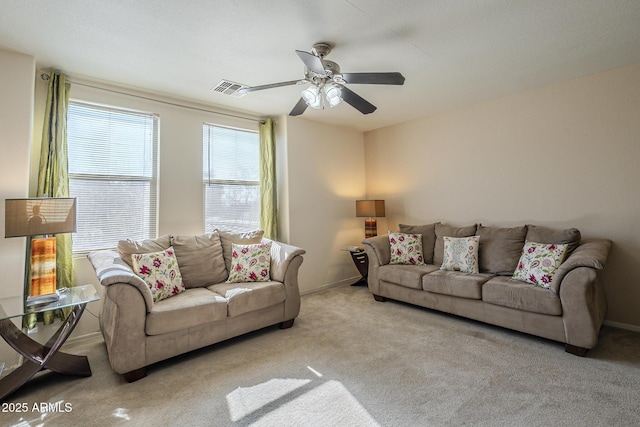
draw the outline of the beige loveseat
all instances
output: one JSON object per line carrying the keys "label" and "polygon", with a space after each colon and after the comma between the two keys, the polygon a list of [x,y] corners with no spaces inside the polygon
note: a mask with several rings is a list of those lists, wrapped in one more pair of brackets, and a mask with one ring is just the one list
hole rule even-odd
{"label": "beige loveseat", "polygon": [[[376,300],[383,301],[388,298],[458,315],[565,343],[567,352],[583,356],[597,344],[599,331],[606,312],[606,299],[598,274],[605,264],[611,244],[609,240],[582,241],[578,229],[557,230],[533,225],[505,228],[477,225],[458,227],[437,223],[419,226],[400,225],[400,232],[421,234],[425,263],[421,265],[390,264],[391,248],[388,234],[363,240],[369,260],[368,286]],[[518,265],[525,241],[568,245],[568,254],[553,276],[552,287],[542,287],[511,278]],[[466,273],[441,269],[444,253],[444,237],[463,237],[479,235],[478,273]]]}
{"label": "beige loveseat", "polygon": [[[300,297],[298,285],[298,273],[305,251],[300,248],[262,238],[262,232],[236,234],[223,231],[215,231],[209,234],[198,236],[163,236],[153,240],[120,242],[118,249],[93,252],[88,256],[105,291],[100,319],[100,324],[112,368],[130,382],[145,377],[147,365],[258,329],[277,324],[283,329],[292,326],[300,308]],[[156,302],[147,283],[132,270],[132,254],[162,251],[173,248],[186,290]],[[249,245],[262,242],[270,244],[270,280],[239,283],[228,283],[233,244]]]}

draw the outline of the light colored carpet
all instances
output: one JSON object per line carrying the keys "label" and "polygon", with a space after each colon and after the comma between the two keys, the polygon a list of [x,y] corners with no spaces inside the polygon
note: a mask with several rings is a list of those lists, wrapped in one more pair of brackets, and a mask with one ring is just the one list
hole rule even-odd
{"label": "light colored carpet", "polygon": [[[43,374],[11,396],[1,409],[12,403],[27,403],[29,409],[25,414],[0,412],[1,426],[109,426],[113,425],[154,426],[466,426],[640,426],[640,334],[607,327],[602,328],[600,345],[584,359],[565,353],[562,344],[397,302],[376,303],[366,288],[342,286],[303,296],[301,313],[292,329],[282,330],[272,327],[151,366],[147,377],[130,385],[111,370],[100,335],[67,345],[68,353],[88,354],[94,375],[89,378],[79,379],[51,373]],[[70,412],[34,412],[33,403],[70,405]]]}

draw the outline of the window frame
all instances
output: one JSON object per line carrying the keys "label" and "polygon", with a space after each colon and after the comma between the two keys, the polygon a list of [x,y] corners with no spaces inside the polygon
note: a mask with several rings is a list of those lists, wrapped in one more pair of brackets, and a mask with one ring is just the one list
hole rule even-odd
{"label": "window frame", "polygon": [[[71,173],[71,166],[68,173],[70,194],[71,197],[79,197],[78,210],[76,219],[79,225],[82,217],[82,201],[80,197],[71,193],[72,181],[92,181],[106,183],[148,183],[149,187],[148,191],[149,205],[143,210],[148,218],[148,224],[144,229],[141,239],[153,239],[158,237],[159,209],[159,163],[160,115],[154,112],[137,110],[129,108],[90,102],[79,99],[69,99],[69,107],[75,106],[112,113],[127,114],[134,116],[144,117],[151,120],[152,125],[151,144],[152,154],[151,152],[150,176],[139,175],[104,173]],[[88,248],[76,249],[75,244],[73,246],[73,256],[83,256],[93,251],[105,249],[115,249],[117,245],[117,240],[114,246],[103,247],[103,245]],[[125,231],[119,236],[113,233],[118,240],[131,238]],[[67,142],[69,136],[67,131]]]}
{"label": "window frame", "polygon": [[[221,229],[215,225],[209,230],[207,226],[208,221],[207,214],[207,187],[214,185],[226,186],[225,185],[233,186],[258,187],[258,200],[256,208],[257,220],[247,228],[223,228],[226,230],[237,232],[243,232],[255,230],[260,228],[260,179],[259,172],[260,166],[259,161],[260,139],[258,130],[249,129],[240,127],[229,126],[208,122],[203,122],[202,131],[203,155],[203,160],[202,164],[203,168],[202,174],[203,180],[203,225],[205,233],[209,233],[216,229]],[[229,179],[219,178],[212,178],[211,151],[212,143],[210,130],[208,136],[208,141],[205,141],[205,131],[206,127],[224,129],[256,135],[256,148],[258,156],[256,167],[258,176],[256,180]],[[207,166],[207,170],[204,170],[205,164],[204,158],[206,158]]]}

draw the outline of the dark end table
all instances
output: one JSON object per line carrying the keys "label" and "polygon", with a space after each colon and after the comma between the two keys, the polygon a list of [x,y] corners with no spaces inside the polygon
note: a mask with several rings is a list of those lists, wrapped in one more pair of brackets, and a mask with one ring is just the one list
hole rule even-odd
{"label": "dark end table", "polygon": [[[59,300],[50,303],[26,306],[22,297],[0,298],[0,336],[15,350],[23,357],[23,363],[19,367],[0,379],[0,401],[2,401],[32,378],[36,373],[46,369],[63,374],[87,377],[92,374],[87,357],[69,354],[59,351],[77,324],[88,303],[99,300],[96,290],[92,285],[83,285],[61,291]],[[31,338],[13,323],[12,318],[18,318],[22,321],[22,316],[70,307],[71,311],[57,331],[53,335],[44,345],[39,343]]]}

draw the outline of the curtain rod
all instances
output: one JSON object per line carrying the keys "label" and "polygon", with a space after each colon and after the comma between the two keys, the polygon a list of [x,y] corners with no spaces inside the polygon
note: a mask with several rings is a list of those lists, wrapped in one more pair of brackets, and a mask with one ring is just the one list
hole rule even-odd
{"label": "curtain rod", "polygon": [[[256,122],[261,124],[265,124],[265,120],[260,120],[247,117],[230,114],[187,105],[167,101],[149,97],[129,93],[97,86],[85,83],[78,82],[71,80],[66,80],[70,83],[77,85],[105,91],[113,93],[132,97],[178,107],[183,108],[204,112],[220,115],[233,118]],[[47,72],[42,72],[40,76],[42,80],[49,80],[50,76]]]}

